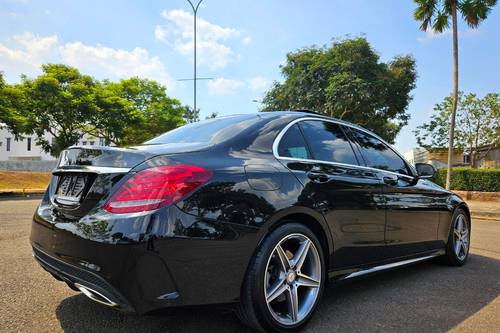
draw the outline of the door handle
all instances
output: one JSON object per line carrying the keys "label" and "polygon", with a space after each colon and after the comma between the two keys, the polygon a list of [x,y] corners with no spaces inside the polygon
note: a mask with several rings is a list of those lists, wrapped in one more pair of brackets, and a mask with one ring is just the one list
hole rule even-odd
{"label": "door handle", "polygon": [[384,175],[383,178],[384,183],[385,183],[389,185],[397,185],[398,183],[398,176],[392,175]]}
{"label": "door handle", "polygon": [[307,175],[312,181],[320,183],[326,182],[328,181],[330,177],[325,173],[316,171],[309,171],[307,174]]}

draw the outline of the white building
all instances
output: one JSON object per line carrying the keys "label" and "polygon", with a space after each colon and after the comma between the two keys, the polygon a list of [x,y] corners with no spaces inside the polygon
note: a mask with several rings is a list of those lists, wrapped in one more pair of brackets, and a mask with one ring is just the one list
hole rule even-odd
{"label": "white building", "polygon": [[[448,159],[448,148],[432,148],[428,149],[422,148],[413,148],[403,154],[406,160],[415,166],[415,163],[427,163],[433,165],[436,169],[445,168],[447,167]],[[467,156],[463,154],[463,152],[455,148],[452,158],[452,166],[468,166],[468,162],[466,159]]]}
{"label": "white building", "polygon": [[405,159],[410,163],[415,166],[415,163],[427,163],[428,161],[428,151],[424,148],[412,148],[412,149],[408,151],[403,154]]}
{"label": "white building", "polygon": [[[47,160],[48,161],[57,159],[44,152],[42,148],[35,143],[36,137],[35,135],[30,136],[26,136],[17,140],[14,135],[5,128],[0,125],[0,161],[16,160],[19,161],[25,160],[26,161]],[[104,139],[92,137],[86,134],[78,143],[80,145],[105,145]],[[52,137],[50,134],[46,134],[46,139],[50,141]]]}

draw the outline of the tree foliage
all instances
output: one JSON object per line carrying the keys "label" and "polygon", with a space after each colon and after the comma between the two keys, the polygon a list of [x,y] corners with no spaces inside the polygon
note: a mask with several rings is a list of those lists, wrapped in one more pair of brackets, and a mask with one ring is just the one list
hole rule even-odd
{"label": "tree foliage", "polygon": [[2,71],[0,73],[0,125],[4,125],[11,129],[17,137],[25,128],[27,119],[21,111],[24,106],[24,93],[19,85],[10,85],[5,82]]}
{"label": "tree foliage", "polygon": [[[184,108],[179,101],[167,96],[166,88],[154,81],[138,78],[123,79],[118,82],[105,81],[101,82],[87,75],[81,74],[77,69],[61,64],[42,65],[42,74],[32,80],[23,76],[20,84],[8,85],[0,74],[0,122],[5,124],[16,136],[30,135],[35,134],[37,143],[47,152],[56,157],[63,149],[75,144],[86,134],[104,138],[108,144],[121,145],[139,144],[153,137],[184,124],[183,116]],[[54,138],[50,139],[46,134],[50,134]]]}
{"label": "tree foliage", "polygon": [[191,123],[198,122],[200,119],[200,110],[198,107],[195,111],[192,107],[186,105],[184,108],[184,111],[183,118],[186,123]]}
{"label": "tree foliage", "polygon": [[283,82],[275,82],[263,99],[263,111],[311,109],[327,115],[357,123],[372,130],[390,142],[393,142],[400,129],[408,123],[409,115],[406,111],[411,98],[410,92],[415,86],[416,75],[415,60],[410,56],[397,56],[389,62],[381,62],[379,56],[364,37],[334,41],[330,47],[312,47],[298,50],[287,54],[286,63],[280,68],[284,78]]}
{"label": "tree foliage", "polygon": [[[489,145],[494,146],[500,146],[500,98],[498,93],[490,93],[481,98],[474,94],[467,94],[459,93],[457,108],[457,118],[455,132],[455,147],[461,150],[468,151],[472,158],[471,162],[474,167],[475,163],[475,154],[476,148]],[[448,96],[440,103],[435,105],[434,110],[436,114],[432,115],[430,121],[421,125],[414,131],[419,145],[428,148],[448,148],[448,143],[449,121],[452,110],[452,97]]]}
{"label": "tree foliage", "polygon": [[450,27],[450,20],[452,13],[452,3],[456,4],[456,8],[470,28],[477,28],[480,23],[487,18],[490,12],[497,2],[497,0],[414,0],[417,6],[414,12],[414,16],[416,20],[421,21],[420,29],[426,31],[430,28],[436,32],[442,32]]}
{"label": "tree foliage", "polygon": [[[92,114],[94,103],[93,95],[97,84],[93,78],[87,75],[83,75],[76,69],[65,65],[55,64],[42,65],[43,74],[34,79],[30,79],[25,76],[22,77],[22,82],[18,87],[24,96],[24,104],[18,111],[25,120],[19,134],[35,134],[37,143],[47,152],[55,156],[63,149],[78,142],[85,132],[85,125]],[[51,141],[47,136],[47,132],[54,137]]]}
{"label": "tree foliage", "polygon": [[[106,82],[103,85],[104,90],[108,92],[110,96],[115,96],[121,98],[126,104],[128,111],[121,115],[124,117],[121,119],[122,125],[114,124],[115,131],[121,131],[120,140],[117,144],[124,145],[138,144],[148,140],[158,135],[185,124],[183,117],[185,109],[178,100],[168,97],[166,92],[166,88],[157,82],[151,80],[134,77],[135,78],[125,79],[116,83]],[[101,118],[105,125],[100,127],[104,130],[116,121],[112,114],[101,114]]]}

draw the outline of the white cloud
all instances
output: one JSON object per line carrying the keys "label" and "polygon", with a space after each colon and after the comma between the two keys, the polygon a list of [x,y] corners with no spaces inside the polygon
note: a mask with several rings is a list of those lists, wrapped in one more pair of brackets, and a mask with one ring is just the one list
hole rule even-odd
{"label": "white cloud", "polygon": [[[425,32],[425,36],[423,37],[418,37],[417,39],[420,43],[424,43],[430,40],[432,40],[447,37],[452,35],[452,31],[451,29],[447,29],[442,32],[443,33],[435,32],[434,30],[430,29]],[[463,38],[464,37],[472,37],[479,34],[481,30],[477,29],[467,29],[469,30],[462,31],[458,31],[458,36]]]}
{"label": "white cloud", "polygon": [[251,90],[255,92],[261,92],[267,89],[271,83],[271,81],[264,77],[259,75],[255,77],[248,80],[248,85]]}
{"label": "white cloud", "polygon": [[207,81],[207,86],[209,93],[216,95],[232,95],[244,88],[252,91],[253,92],[263,92],[268,88],[271,83],[271,81],[260,75],[246,80],[234,79],[229,79],[222,77],[217,78],[211,81]]}
{"label": "white cloud", "polygon": [[247,36],[242,39],[242,43],[246,45],[250,44],[252,42],[252,38],[249,36]]}
{"label": "white cloud", "polygon": [[21,74],[32,76],[41,73],[40,65],[47,63],[62,63],[77,67],[81,71],[98,77],[115,79],[136,76],[152,79],[172,88],[174,82],[170,77],[158,56],[151,56],[147,50],[138,47],[131,50],[116,49],[99,45],[93,46],[84,44],[80,42],[60,43],[57,35],[41,37],[28,32],[12,37],[13,44],[10,48],[0,42],[0,68],[6,72],[6,76],[12,80],[16,78]]}
{"label": "white cloud", "polygon": [[425,31],[425,36],[423,37],[418,37],[417,40],[422,43],[422,42],[426,42],[428,40],[436,39],[440,38],[445,37],[448,35],[451,35],[451,30],[449,29],[444,30],[442,33],[436,32],[432,29],[429,29]]}
{"label": "white cloud", "polygon": [[160,26],[156,26],[154,33],[155,35],[155,39],[161,41],[165,41],[166,39],[166,31]]}
{"label": "white cloud", "polygon": [[217,95],[233,95],[237,91],[245,86],[245,82],[241,80],[232,79],[228,79],[221,77],[211,81],[207,81],[207,86],[209,93]]}
{"label": "white cloud", "polygon": [[[239,57],[225,42],[240,37],[241,32],[234,28],[224,27],[211,23],[204,19],[197,17],[197,50],[199,57],[197,60],[199,65],[205,65],[212,69],[222,68],[231,62],[238,61]],[[178,53],[187,56],[192,56],[194,47],[193,40],[193,15],[188,12],[181,10],[172,10],[170,11],[163,11],[161,15],[168,23],[163,26],[157,26],[155,30],[155,39],[169,43]]]}
{"label": "white cloud", "polygon": [[33,75],[35,73],[39,72],[40,65],[56,57],[57,51],[58,37],[55,35],[43,37],[37,36],[29,32],[24,32],[26,33],[12,37],[13,44],[17,47],[10,48],[0,42],[0,70],[3,70],[7,76],[18,76],[21,74]]}

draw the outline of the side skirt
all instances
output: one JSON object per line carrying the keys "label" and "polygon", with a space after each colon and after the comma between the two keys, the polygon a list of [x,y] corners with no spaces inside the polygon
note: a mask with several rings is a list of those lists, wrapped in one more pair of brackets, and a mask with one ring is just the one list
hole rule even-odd
{"label": "side skirt", "polygon": [[335,271],[329,273],[329,278],[336,280],[344,280],[362,276],[403,266],[408,265],[422,261],[428,260],[445,254],[445,250],[433,251],[435,252],[421,254],[420,256],[412,258],[400,258],[400,260],[374,266],[370,266],[365,268],[357,268],[347,269]]}

